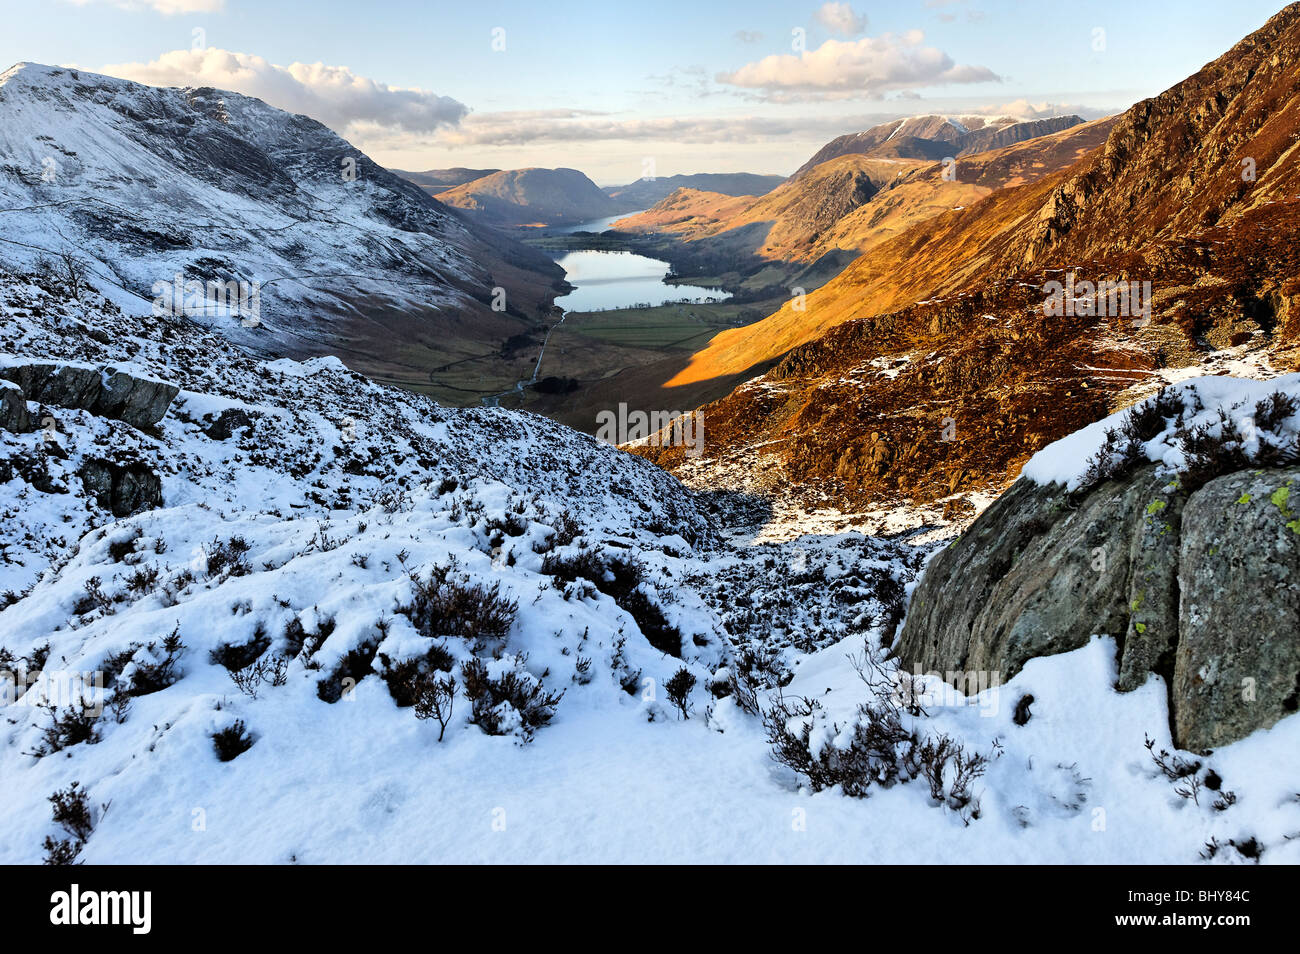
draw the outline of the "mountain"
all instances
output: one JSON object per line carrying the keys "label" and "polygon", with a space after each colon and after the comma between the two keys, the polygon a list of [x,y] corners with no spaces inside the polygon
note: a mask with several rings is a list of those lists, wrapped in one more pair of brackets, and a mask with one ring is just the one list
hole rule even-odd
{"label": "mountain", "polygon": [[[122,296],[124,302],[151,302],[179,276],[188,281],[257,284],[259,315],[236,319],[223,307],[195,297],[190,315],[256,354],[308,356],[330,353],[383,380],[426,387],[428,368],[484,349],[541,324],[562,281],[562,272],[545,256],[459,218],[414,185],[386,171],[317,121],[268,106],[258,99],[209,88],[158,88],[77,70],[20,63],[0,76],[0,201],[5,259],[20,264],[66,252],[86,259],[93,282]],[[493,310],[493,288],[504,288],[507,309]]]}
{"label": "mountain", "polygon": [[968,207],[997,189],[1030,181],[1064,167],[1101,143],[1109,130],[1109,119],[1085,124],[1072,124],[1060,132],[1045,132],[1015,144],[957,159],[953,164],[922,159],[887,158],[851,152],[825,160],[786,181],[767,194],[748,201],[698,193],[676,193],[645,212],[616,222],[618,230],[659,237],[661,249],[682,274],[725,275],[732,283],[757,280],[768,283],[783,275],[788,287],[815,288],[835,276],[859,254],[916,223],[952,209]]}
{"label": "mountain", "polygon": [[607,188],[606,193],[622,205],[626,211],[647,209],[680,189],[687,189],[729,196],[762,196],[786,181],[784,176],[745,173],[705,173],[701,174],[680,174],[671,176],[640,179],[627,185]]}
{"label": "mountain", "polygon": [[887,158],[938,160],[947,157],[957,157],[998,148],[1067,129],[1084,121],[1078,116],[1057,117],[1043,120],[1022,121],[1009,117],[990,118],[979,116],[952,117],[937,115],[911,117],[878,125],[862,132],[838,137],[825,145],[794,173],[793,179],[826,161],[847,155],[863,155]]}
{"label": "mountain", "polygon": [[474,220],[499,227],[522,227],[572,224],[617,214],[623,208],[577,169],[528,168],[497,172],[438,193],[436,197],[440,202],[464,211]]}
{"label": "mountain", "polygon": [[462,167],[454,167],[446,169],[437,169],[420,172],[407,171],[392,169],[395,174],[416,184],[432,195],[501,171],[497,169],[474,169]]}
{"label": "mountain", "polygon": [[[1300,280],[1298,169],[1290,133],[1300,108],[1300,5],[1292,5],[1192,77],[1118,116],[1103,144],[1069,167],[991,194],[973,206],[937,215],[872,248],[797,308],[788,305],[758,324],[717,336],[680,378],[705,380],[773,360],[776,366],[706,409],[712,462],[691,461],[689,467],[772,473],[775,486],[814,487],[833,498],[859,502],[901,496],[967,506],[981,494],[1001,489],[1034,450],[1168,384],[1201,371],[1267,377],[1300,366]],[[1095,283],[1123,281],[1149,308],[1133,313]],[[1067,282],[1073,288],[1069,312],[1047,310]]]}

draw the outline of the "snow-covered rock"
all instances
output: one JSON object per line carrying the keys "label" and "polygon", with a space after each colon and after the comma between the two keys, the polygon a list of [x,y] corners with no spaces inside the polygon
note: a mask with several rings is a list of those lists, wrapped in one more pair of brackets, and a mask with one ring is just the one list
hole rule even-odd
{"label": "snow-covered rock", "polygon": [[1193,379],[1052,444],[1030,460],[1021,478],[930,564],[912,602],[898,648],[907,664],[948,671],[995,671],[1011,677],[1034,657],[1076,650],[1100,632],[1120,639],[1119,690],[1132,691],[1157,674],[1168,686],[1176,742],[1195,751],[1235,741],[1292,715],[1300,705],[1300,523],[1293,497],[1300,484],[1300,374],[1262,382],[1219,377]]}

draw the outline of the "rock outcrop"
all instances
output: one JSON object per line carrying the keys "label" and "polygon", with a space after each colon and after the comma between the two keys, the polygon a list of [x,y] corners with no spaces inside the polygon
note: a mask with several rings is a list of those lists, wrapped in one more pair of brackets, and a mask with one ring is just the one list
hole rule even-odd
{"label": "rock outcrop", "polygon": [[116,517],[124,517],[161,506],[163,502],[161,480],[155,469],[146,461],[139,459],[120,459],[94,458],[83,462],[79,474],[86,492],[95,497],[97,503]]}
{"label": "rock outcrop", "polygon": [[229,408],[222,411],[215,421],[205,431],[206,435],[213,440],[225,441],[230,439],[237,430],[245,429],[251,426],[252,422],[248,414],[240,408]]}
{"label": "rock outcrop", "polygon": [[26,400],[62,407],[85,410],[100,416],[117,419],[141,429],[155,427],[162,419],[179,390],[176,386],[159,380],[131,374],[113,367],[39,361],[24,361],[0,366],[0,377],[16,385]]}
{"label": "rock outcrop", "polygon": [[0,429],[15,433],[22,433],[31,430],[31,420],[22,389],[11,382],[0,380]]}
{"label": "rock outcrop", "polygon": [[1120,646],[1118,689],[1131,691],[1156,673],[1169,685],[1172,729],[1178,745],[1195,751],[1229,743],[1296,711],[1300,700],[1300,467],[1231,472],[1188,494],[1179,479],[1149,464],[1125,479],[1109,481],[1080,496],[1022,478],[972,524],[968,532],[934,558],[915,593],[895,651],[906,668],[947,673],[995,672],[1005,682],[1031,658],[1078,649],[1095,634],[1114,635]]}

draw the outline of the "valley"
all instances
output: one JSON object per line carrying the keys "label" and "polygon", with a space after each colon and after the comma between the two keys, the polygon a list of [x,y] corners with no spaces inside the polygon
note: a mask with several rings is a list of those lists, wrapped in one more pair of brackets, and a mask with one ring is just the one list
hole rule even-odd
{"label": "valley", "polygon": [[[608,190],[611,202],[677,186],[649,209],[571,222],[596,199],[595,183],[558,180],[577,195],[565,215],[555,211],[555,184],[536,169],[512,185],[516,212],[466,210],[495,222],[513,239],[553,256],[579,290],[556,299],[554,306],[567,314],[563,325],[552,324],[547,368],[534,379],[532,372],[503,387],[539,348],[543,329],[520,338],[518,352],[492,352],[432,372],[427,392],[465,405],[479,396],[541,413],[579,429],[592,431],[598,412],[624,401],[638,408],[692,408],[722,398],[736,386],[773,366],[786,352],[769,346],[783,339],[752,335],[748,327],[795,305],[835,277],[864,252],[929,219],[975,203],[1001,189],[1022,186],[1072,163],[1105,140],[1113,120],[1015,124],[1006,119],[976,133],[931,116],[925,123],[888,124],[853,139],[830,144],[794,175],[762,195],[732,195],[695,188],[709,177],[678,177]],[[744,364],[732,361],[717,375],[703,375],[696,369],[733,335],[765,348]],[[450,197],[500,194],[503,180],[495,175],[461,184]],[[949,164],[929,157],[945,151],[959,152],[962,158]],[[565,224],[518,223],[558,215]],[[808,315],[796,314],[800,327],[815,335]],[[531,203],[530,188],[542,192],[536,211]],[[741,178],[730,186],[750,185],[760,177]],[[997,147],[987,152],[970,151],[985,143]]]}

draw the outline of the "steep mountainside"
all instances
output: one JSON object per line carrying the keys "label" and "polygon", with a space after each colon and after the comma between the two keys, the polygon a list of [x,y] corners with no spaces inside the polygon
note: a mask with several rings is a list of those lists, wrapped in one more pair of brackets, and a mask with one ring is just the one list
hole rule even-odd
{"label": "steep mountainside", "polygon": [[754,197],[747,195],[734,196],[690,188],[679,188],[642,213],[615,221],[614,227],[621,231],[640,233],[664,233],[688,240],[712,234],[722,222],[729,221],[742,214],[754,204]]}
{"label": "steep mountainside", "polygon": [[[775,369],[707,409],[711,453],[734,464],[766,458],[776,484],[807,481],[850,499],[903,494],[925,500],[1006,483],[1031,452],[1162,385],[1205,368],[1264,376],[1300,366],[1299,260],[1294,239],[1300,230],[1296,151],[1274,122],[1294,115],[1300,78],[1300,6],[1294,4],[1199,74],[1119,117],[1104,146],[1072,167],[1029,184],[997,191],[971,208],[939,215],[874,248],[808,299],[804,313],[788,307],[755,326],[718,336],[687,373],[709,377],[793,347]],[[1150,313],[1127,312],[1118,300],[1082,282],[1139,282],[1134,308],[1145,298]],[[1077,280],[1070,309],[1048,314],[1049,282],[1066,283]],[[1244,157],[1255,157],[1256,178],[1242,178]],[[834,329],[810,342],[809,329]]]}
{"label": "steep mountainside", "polygon": [[[85,258],[92,280],[134,302],[150,302],[179,275],[186,281],[244,283],[257,286],[258,315],[237,315],[199,295],[185,305],[193,319],[219,329],[241,346],[260,354],[334,354],[382,379],[419,386],[428,366],[489,347],[538,323],[546,316],[563,275],[547,257],[477,226],[466,224],[415,186],[378,166],[321,124],[242,95],[211,89],[156,88],[81,71],[21,64],[0,76],[0,237],[5,261],[22,264],[67,253]],[[509,308],[503,313],[490,307],[495,287],[506,289]]]}
{"label": "steep mountainside", "polygon": [[[1112,119],[1103,119],[948,163],[924,160],[871,158],[853,153],[823,162],[762,197],[748,202],[675,195],[644,213],[616,222],[618,229],[658,238],[680,273],[718,274],[732,268],[756,270],[762,282],[775,283],[774,272],[787,279],[786,287],[814,288],[831,279],[861,254],[914,225],[956,210],[962,212],[997,190],[1032,182],[1065,168],[1105,141]],[[709,364],[724,351],[727,364],[721,374],[740,373],[815,336],[825,328],[805,313],[796,313],[778,333],[749,337],[744,329],[723,332],[673,385],[718,376],[696,369],[702,359]]]}
{"label": "steep mountainside", "polygon": [[700,174],[681,174],[663,177],[644,178],[629,184],[605,189],[607,194],[622,205],[625,210],[640,210],[648,208],[681,189],[687,189],[715,193],[727,196],[762,196],[786,181],[783,176],[746,173],[704,173]]}
{"label": "steep mountainside", "polygon": [[582,173],[575,169],[528,168],[498,172],[436,194],[439,201],[462,210],[477,220],[496,226],[514,227],[569,224],[613,215],[627,208],[613,200]]}
{"label": "steep mountainside", "polygon": [[[761,258],[805,262],[813,261],[829,250],[817,240],[848,215],[870,201],[901,177],[921,167],[922,163],[894,160],[869,159],[859,156],[848,156],[825,163],[753,201],[741,211],[717,223],[707,234],[715,237],[730,233],[726,238],[742,243],[761,242],[753,253]],[[636,230],[637,219],[617,222],[619,228]],[[657,207],[645,214],[650,219],[658,212]]]}
{"label": "steep mountainside", "polygon": [[1273,202],[1294,199],[1300,190],[1300,141],[1295,133],[1300,126],[1300,8],[1293,3],[1231,50],[1176,86],[1131,108],[1119,120],[1102,150],[1063,179],[1051,192],[1031,223],[1016,235],[1004,258],[1006,265],[1072,260],[1138,249],[1149,242],[1233,222]]}

